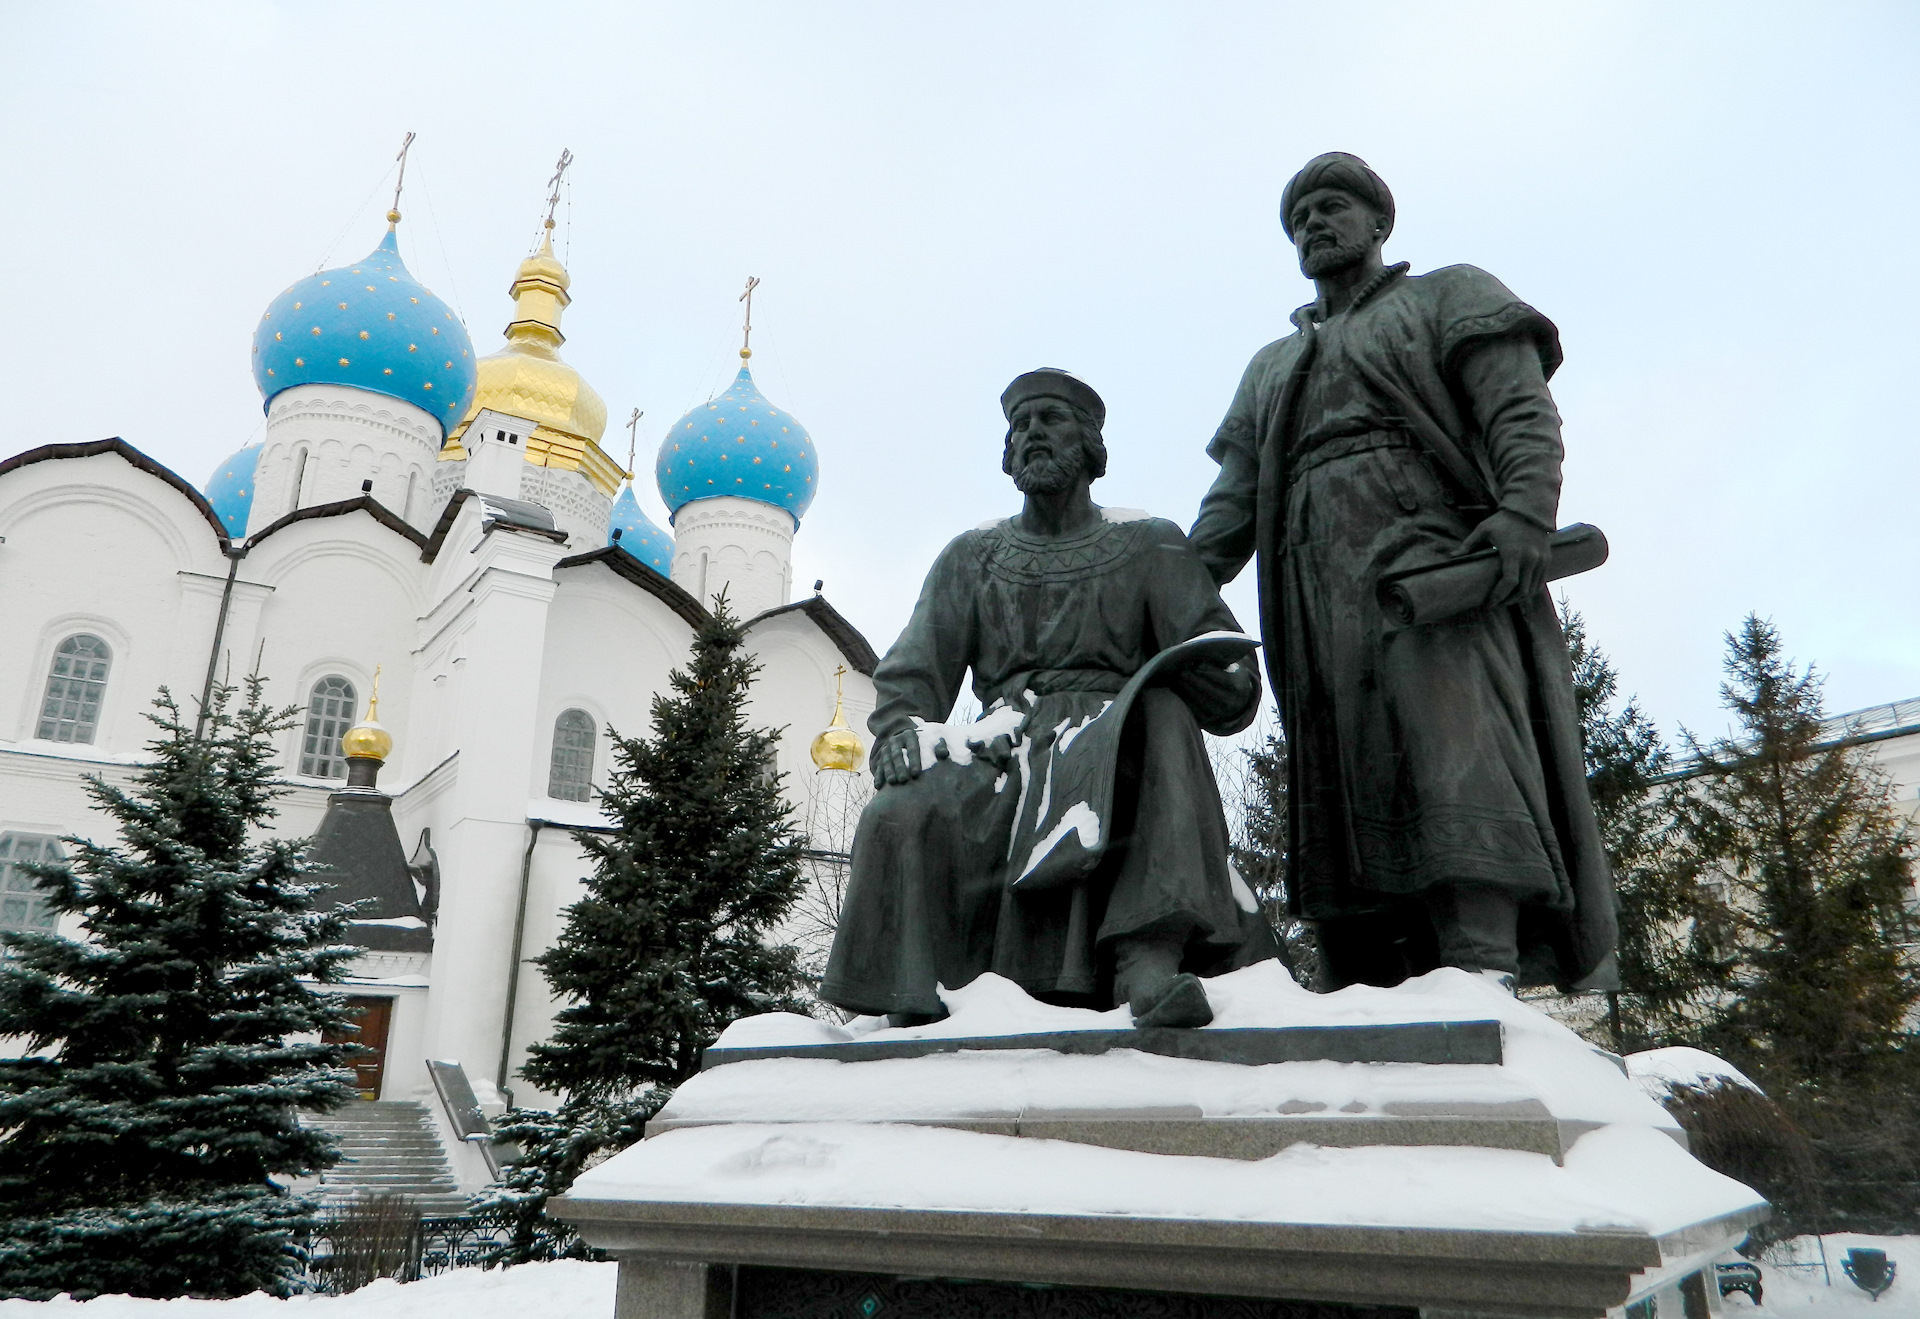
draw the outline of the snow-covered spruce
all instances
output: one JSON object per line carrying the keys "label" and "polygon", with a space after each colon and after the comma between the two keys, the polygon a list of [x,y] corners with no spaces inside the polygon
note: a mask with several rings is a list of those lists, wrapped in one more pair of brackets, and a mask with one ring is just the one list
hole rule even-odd
{"label": "snow-covered spruce", "polygon": [[163,688],[149,717],[160,731],[129,791],[90,777],[87,792],[120,833],[110,847],[68,837],[72,862],[34,869],[53,910],[78,919],[82,939],[46,932],[0,931],[0,1035],[25,1040],[25,1053],[0,1062],[0,1294],[31,1297],[125,1293],[154,1297],[287,1292],[300,1263],[295,1236],[312,1222],[312,1206],[279,1190],[270,1176],[316,1172],[337,1157],[331,1138],[296,1122],[295,1109],[328,1110],[352,1097],[351,1077],[340,1067],[353,1046],[317,1042],[323,1033],[350,1025],[339,998],[311,987],[336,981],[357,949],[343,946],[346,914],[314,911],[314,887],[302,879],[304,842],[264,837],[275,810],[274,736],[292,724],[292,712],[268,710],[257,678],[235,712],[231,688],[217,688],[199,731]]}

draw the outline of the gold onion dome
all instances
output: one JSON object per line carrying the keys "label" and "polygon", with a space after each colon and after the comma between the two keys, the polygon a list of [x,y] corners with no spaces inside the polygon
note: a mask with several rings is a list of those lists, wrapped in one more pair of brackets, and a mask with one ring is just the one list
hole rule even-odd
{"label": "gold onion dome", "polygon": [[560,328],[563,310],[570,304],[570,275],[552,251],[550,231],[543,236],[539,249],[521,263],[508,290],[516,303],[514,318],[505,330],[506,347],[479,360],[473,400],[442,451],[442,461],[466,458],[460,439],[482,408],[534,422],[537,428],[527,441],[526,458],[532,464],[582,471],[605,495],[614,496],[625,472],[598,447],[607,425],[607,407],[599,394],[557,352],[565,337]]}
{"label": "gold onion dome", "polygon": [[353,726],[342,735],[342,746],[346,757],[384,761],[391,752],[394,744],[393,736],[378,722],[379,682],[379,669],[377,666],[366,718]]}
{"label": "gold onion dome", "polygon": [[378,722],[370,718],[351,727],[341,738],[346,757],[371,759],[384,761],[391,752],[394,745],[392,735]]}
{"label": "gold onion dome", "polygon": [[845,722],[841,696],[837,691],[835,709],[829,726],[815,737],[811,745],[810,754],[817,768],[824,770],[856,771],[864,754],[864,748],[859,738]]}

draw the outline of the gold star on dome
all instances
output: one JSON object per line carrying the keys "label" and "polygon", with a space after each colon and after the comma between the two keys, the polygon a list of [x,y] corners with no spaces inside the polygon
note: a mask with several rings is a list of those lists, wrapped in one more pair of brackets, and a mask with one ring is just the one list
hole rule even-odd
{"label": "gold star on dome", "polygon": [[296,357],[295,362],[295,366],[304,366],[305,363],[303,358]]}
{"label": "gold star on dome", "polygon": [[330,281],[323,281],[322,284],[323,287],[330,285]]}
{"label": "gold star on dome", "polygon": [[339,309],[343,310],[347,309],[347,303],[341,302],[337,304]]}
{"label": "gold star on dome", "polygon": [[424,388],[430,390],[434,387],[431,382],[424,383]]}
{"label": "gold star on dome", "polygon": [[319,336],[322,332],[320,327],[314,326],[311,331],[312,335]]}
{"label": "gold star on dome", "polygon": [[392,368],[385,368],[383,372],[384,374],[389,376],[393,374]]}
{"label": "gold star on dome", "polygon": [[417,345],[409,344],[408,349],[409,352],[413,352],[417,350]]}
{"label": "gold star on dome", "polygon": [[368,292],[372,292],[376,291],[376,286],[365,286]]}
{"label": "gold star on dome", "polygon": [[277,374],[272,368],[268,368],[267,372],[270,376],[274,376]]}
{"label": "gold star on dome", "polygon": [[359,338],[365,340],[369,338],[369,332],[363,330],[359,332]]}
{"label": "gold star on dome", "polygon": [[343,357],[338,359],[338,365],[345,367],[350,365],[349,359]]}
{"label": "gold star on dome", "polygon": [[396,314],[391,312],[387,313],[387,319],[391,321],[396,319]]}
{"label": "gold star on dome", "polygon": [[431,333],[437,336],[439,333],[439,327],[431,327]]}
{"label": "gold star on dome", "polygon": [[417,305],[420,300],[416,297],[410,297],[410,302],[411,302]]}
{"label": "gold star on dome", "polygon": [[282,332],[276,331],[275,336],[274,335],[276,341],[283,341],[283,336]]}
{"label": "gold star on dome", "polygon": [[302,308],[303,304],[299,302],[296,302],[293,309],[298,310]]}

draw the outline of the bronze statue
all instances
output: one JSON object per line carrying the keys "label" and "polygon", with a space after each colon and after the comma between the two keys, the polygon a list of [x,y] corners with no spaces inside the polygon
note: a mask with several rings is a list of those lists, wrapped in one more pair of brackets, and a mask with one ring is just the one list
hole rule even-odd
{"label": "bronze statue", "polygon": [[[1227,829],[1200,730],[1229,735],[1253,720],[1261,694],[1250,641],[1240,631],[1207,569],[1174,523],[1094,505],[1088,487],[1105,472],[1104,404],[1088,385],[1063,371],[1039,370],[1017,377],[1000,399],[1008,422],[1002,465],[1025,497],[1020,514],[959,535],[937,558],[907,627],[877,668],[870,763],[878,791],[858,825],[840,923],[820,993],[840,1007],[911,1023],[943,1014],[937,987],[957,988],[992,970],[1047,1001],[1102,1008],[1127,1002],[1140,1025],[1201,1026],[1212,1018],[1200,976],[1273,955],[1276,946],[1251,894],[1229,867]],[[945,727],[967,670],[984,714],[974,726]]]}
{"label": "bronze statue", "polygon": [[[1292,316],[1295,332],[1256,353],[1208,450],[1221,468],[1190,535],[1216,582],[1230,581],[1257,554],[1262,640],[1291,755],[1289,884],[1296,913],[1317,923],[1331,984],[1388,984],[1445,964],[1530,983],[1607,987],[1616,930],[1611,878],[1588,798],[1566,647],[1545,584],[1561,479],[1560,421],[1546,384],[1562,358],[1554,325],[1485,272],[1462,264],[1415,277],[1381,257],[1395,214],[1389,189],[1358,157],[1336,152],[1314,158],[1284,189],[1280,220],[1319,296]],[[1483,606],[1438,622],[1403,627],[1375,601],[1382,576],[1487,549],[1498,554],[1499,577]]]}

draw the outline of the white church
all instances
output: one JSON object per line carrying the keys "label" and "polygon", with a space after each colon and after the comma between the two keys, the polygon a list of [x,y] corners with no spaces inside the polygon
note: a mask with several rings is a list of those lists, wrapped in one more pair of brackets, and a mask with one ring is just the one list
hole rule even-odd
{"label": "white church", "polygon": [[[281,829],[360,860],[364,954],[349,987],[375,1052],[359,1070],[364,1097],[421,1102],[444,1140],[463,1190],[486,1175],[435,1097],[428,1060],[459,1062],[483,1108],[554,1103],[516,1077],[528,1045],[547,1037],[555,1005],[530,958],[552,943],[588,869],[571,830],[606,826],[594,797],[608,770],[607,726],[637,735],[713,600],[724,592],[763,668],[752,695],[755,723],[785,729],[777,760],[800,820],[825,775],[858,799],[866,766],[856,729],[873,707],[872,646],[816,592],[793,590],[790,550],[820,478],[819,454],[805,426],[759,393],[745,359],[731,386],[673,423],[654,473],[673,525],[667,534],[643,517],[622,467],[601,448],[608,414],[601,396],[560,355],[571,280],[546,239],[514,272],[504,346],[480,357],[463,323],[403,265],[397,213],[364,260],[304,277],[271,300],[254,333],[252,365],[265,410],[264,438],[225,461],[202,490],[123,440],[70,437],[0,460],[0,619],[0,833],[0,926],[51,929],[53,921],[18,864],[60,857],[60,835],[105,838],[107,828],[82,791],[84,773],[124,781],[153,730],[143,717],[163,683],[191,710],[212,681],[260,671],[276,704],[300,703],[303,724],[285,736]],[[385,755],[376,794],[350,785],[342,735],[370,718],[377,684],[377,729],[359,729],[355,749]]]}

